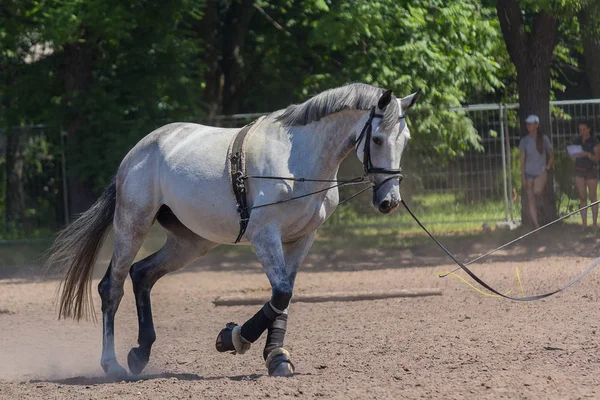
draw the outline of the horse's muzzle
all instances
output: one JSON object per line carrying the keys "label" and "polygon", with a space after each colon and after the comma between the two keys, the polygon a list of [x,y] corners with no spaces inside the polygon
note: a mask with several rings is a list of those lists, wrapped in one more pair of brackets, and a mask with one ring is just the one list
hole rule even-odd
{"label": "horse's muzzle", "polygon": [[388,214],[392,212],[399,207],[399,203],[394,201],[384,200],[379,204],[378,209],[382,214]]}

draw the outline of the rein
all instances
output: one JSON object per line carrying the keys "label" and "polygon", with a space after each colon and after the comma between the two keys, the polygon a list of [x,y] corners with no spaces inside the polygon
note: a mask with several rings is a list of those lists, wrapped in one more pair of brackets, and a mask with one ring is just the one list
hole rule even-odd
{"label": "rein", "polygon": [[[553,291],[537,295],[518,298],[508,296],[499,292],[482,280],[476,275],[463,263],[459,260],[438,241],[425,227],[418,219],[410,209],[403,199],[401,202],[411,216],[417,223],[438,246],[460,267],[440,277],[444,277],[460,269],[464,270],[467,274],[484,288],[497,295],[504,298],[516,301],[530,301],[542,299],[553,295],[563,291],[577,282],[594,269],[600,262],[600,256],[574,279],[560,288]],[[511,241],[467,263],[470,264],[482,259],[503,248],[555,223],[573,215],[596,204],[600,203],[599,200],[568,214],[537,229]]]}
{"label": "rein", "polygon": [[[329,182],[338,183],[338,184],[313,192],[274,202],[263,204],[256,206],[250,207],[249,210],[257,209],[265,207],[288,202],[294,200],[310,196],[327,191],[334,188],[351,185],[370,183],[364,177],[360,177],[349,180],[325,180],[301,178],[281,177],[246,176],[245,179],[266,179],[285,180],[305,182]],[[350,199],[367,190],[372,186],[370,186],[353,195],[339,204],[343,204]]]}

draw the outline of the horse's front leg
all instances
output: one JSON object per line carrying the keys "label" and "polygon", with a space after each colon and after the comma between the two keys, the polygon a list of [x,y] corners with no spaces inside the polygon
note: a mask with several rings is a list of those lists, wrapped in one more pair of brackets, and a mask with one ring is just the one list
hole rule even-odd
{"label": "horse's front leg", "polygon": [[241,326],[230,324],[220,332],[216,343],[218,351],[235,351],[241,354],[248,350],[251,344],[257,340],[265,330],[270,329],[264,353],[270,375],[283,376],[289,376],[293,375],[294,368],[288,352],[283,347],[283,341],[287,325],[287,312],[291,298],[295,279],[298,268],[302,260],[307,253],[314,239],[314,233],[293,244],[282,245],[281,238],[277,230],[265,230],[254,236],[253,244],[257,255],[263,266],[272,287],[272,293],[271,300],[264,305],[255,315]]}
{"label": "horse's front leg", "polygon": [[[268,334],[263,354],[269,374],[273,376],[290,376],[294,373],[289,353],[284,348],[284,339],[287,328],[289,305],[287,309],[276,318],[268,329]],[[316,233],[312,232],[304,238],[295,242],[285,243],[282,245],[286,267],[286,270],[291,272],[293,286],[297,272],[309,251],[312,246]]]}

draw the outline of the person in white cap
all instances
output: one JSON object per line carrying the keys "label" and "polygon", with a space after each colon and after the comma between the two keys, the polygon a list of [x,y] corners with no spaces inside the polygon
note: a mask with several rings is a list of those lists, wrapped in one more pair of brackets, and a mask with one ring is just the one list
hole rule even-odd
{"label": "person in white cap", "polygon": [[528,201],[528,207],[532,222],[535,228],[539,227],[536,204],[546,185],[547,179],[547,172],[552,166],[554,159],[552,145],[548,137],[539,131],[539,118],[535,115],[529,115],[526,119],[528,134],[521,139],[519,146],[521,157],[521,175],[523,186],[526,190]]}

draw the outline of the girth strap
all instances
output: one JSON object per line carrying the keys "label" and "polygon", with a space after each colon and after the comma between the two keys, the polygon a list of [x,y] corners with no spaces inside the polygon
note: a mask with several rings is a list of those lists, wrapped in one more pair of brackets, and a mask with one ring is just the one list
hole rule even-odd
{"label": "girth strap", "polygon": [[232,186],[236,201],[237,212],[240,216],[240,231],[234,243],[239,243],[247,228],[250,215],[250,211],[247,200],[247,192],[244,150],[244,144],[248,134],[254,126],[265,117],[261,117],[242,128],[237,134],[230,149],[229,156]]}

